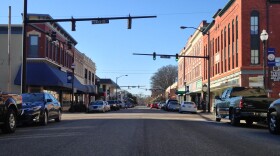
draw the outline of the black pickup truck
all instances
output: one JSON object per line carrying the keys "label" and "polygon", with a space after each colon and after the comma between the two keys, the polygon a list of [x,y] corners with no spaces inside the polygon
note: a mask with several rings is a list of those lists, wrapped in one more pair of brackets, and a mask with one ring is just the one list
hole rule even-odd
{"label": "black pickup truck", "polygon": [[231,124],[235,126],[239,125],[240,121],[241,120],[245,120],[247,125],[251,125],[253,122],[266,121],[268,108],[270,105],[275,99],[273,98],[268,98],[266,93],[264,89],[260,88],[233,87],[232,87],[225,89],[222,94],[221,97],[217,96],[215,98],[215,114],[216,120],[217,122],[221,121],[222,117],[224,119],[229,119]]}
{"label": "black pickup truck", "polygon": [[17,123],[17,119],[21,112],[22,104],[22,100],[21,95],[16,94],[12,94],[4,93],[0,92],[0,126],[2,130],[2,132],[7,133],[11,133],[15,132]]}

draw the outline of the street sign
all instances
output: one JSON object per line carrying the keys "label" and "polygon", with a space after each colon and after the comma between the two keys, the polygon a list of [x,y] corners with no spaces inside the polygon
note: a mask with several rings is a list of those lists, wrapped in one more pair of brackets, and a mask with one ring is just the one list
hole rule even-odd
{"label": "street sign", "polygon": [[275,66],[275,48],[268,48],[267,57],[267,65],[270,66]]}
{"label": "street sign", "polygon": [[92,20],[92,24],[108,24],[109,23],[109,19],[102,19],[98,20]]}
{"label": "street sign", "polygon": [[169,59],[171,57],[168,55],[161,55],[160,58],[165,58]]}

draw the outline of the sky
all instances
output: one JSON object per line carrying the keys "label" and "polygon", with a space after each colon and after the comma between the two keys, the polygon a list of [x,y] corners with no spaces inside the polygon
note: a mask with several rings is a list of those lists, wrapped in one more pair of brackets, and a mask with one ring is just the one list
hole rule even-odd
{"label": "sky", "polygon": [[[139,88],[121,88],[133,94],[150,95],[150,91],[145,89],[150,89],[151,78],[161,67],[169,65],[178,65],[174,58],[164,59],[157,57],[155,61],[151,56],[145,56],[133,55],[133,53],[140,53],[151,54],[153,53],[174,55],[182,50],[190,36],[195,31],[192,29],[180,29],[181,26],[197,27],[204,20],[211,22],[215,13],[226,5],[229,0],[133,0],[43,0],[27,0],[27,13],[48,14],[54,19],[85,18],[96,18],[138,16],[158,16],[154,18],[132,19],[132,29],[127,29],[127,20],[110,20],[108,24],[93,24],[89,21],[76,22],[76,31],[71,31],[71,23],[67,22],[62,22],[58,23],[79,43],[75,47],[95,62],[97,69],[96,74],[101,78],[109,78],[115,81],[118,76],[118,86],[143,86]],[[0,24],[8,24],[8,14],[9,6],[11,6],[12,24],[22,24],[22,19],[21,14],[23,11],[23,6],[24,0],[1,0],[0,11]]]}

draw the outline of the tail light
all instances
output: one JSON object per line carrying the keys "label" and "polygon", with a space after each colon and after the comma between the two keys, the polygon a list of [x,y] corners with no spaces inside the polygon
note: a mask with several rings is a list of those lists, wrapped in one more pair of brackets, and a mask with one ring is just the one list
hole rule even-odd
{"label": "tail light", "polygon": [[195,106],[194,104],[194,108],[197,108],[196,104]]}
{"label": "tail light", "polygon": [[241,99],[239,103],[239,108],[242,108],[244,103],[243,99]]}

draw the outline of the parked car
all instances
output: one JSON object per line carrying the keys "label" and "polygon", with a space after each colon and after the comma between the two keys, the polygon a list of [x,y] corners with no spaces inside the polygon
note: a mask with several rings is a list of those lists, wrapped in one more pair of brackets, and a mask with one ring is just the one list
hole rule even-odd
{"label": "parked car", "polygon": [[152,103],[150,106],[151,110],[153,108],[159,109],[158,104],[159,103]]}
{"label": "parked car", "polygon": [[106,113],[104,112],[110,111],[110,106],[106,101],[100,100],[96,100],[98,101],[91,102],[88,107],[88,112],[101,112]]}
{"label": "parked car", "polygon": [[170,101],[167,106],[167,110],[170,111],[179,111],[180,105],[177,101]]}
{"label": "parked car", "polygon": [[115,111],[120,109],[116,101],[117,100],[109,100],[107,101],[110,106],[111,111],[112,110],[116,110]]}
{"label": "parked car", "polygon": [[159,102],[158,105],[159,109],[163,109],[162,108],[165,104],[165,102]]}
{"label": "parked car", "polygon": [[239,125],[240,121],[241,120],[245,120],[247,125],[251,125],[253,122],[257,122],[266,121],[267,119],[267,112],[269,105],[276,99],[272,98],[268,98],[267,95],[266,91],[262,88],[258,88],[236,87],[231,87],[226,89],[225,89],[221,97],[217,96],[215,98],[215,113],[216,121],[219,122],[222,118],[225,119],[229,119],[231,124],[235,126]]}
{"label": "parked car", "polygon": [[166,100],[165,104],[160,108],[167,111],[168,111],[168,106],[170,102],[177,102],[178,104],[178,100],[174,99],[170,99]]}
{"label": "parked car", "polygon": [[30,123],[32,122],[39,123],[42,125],[47,125],[49,120],[54,118],[56,122],[60,122],[61,121],[62,111],[61,105],[60,103],[52,94],[44,92],[45,93],[26,93],[22,94],[22,103],[23,101],[21,120],[24,123]]}
{"label": "parked car", "polygon": [[183,101],[180,106],[179,111],[179,113],[186,112],[197,113],[197,105],[193,102],[189,101],[191,102],[185,101]]}
{"label": "parked car", "polygon": [[276,99],[278,100],[273,101],[270,105],[268,109],[267,118],[268,128],[270,133],[275,134],[280,134],[280,99]]}
{"label": "parked car", "polygon": [[124,109],[125,107],[126,109],[125,103],[119,100],[117,102],[119,105],[119,107]]}
{"label": "parked car", "polygon": [[4,93],[0,92],[0,126],[2,130],[3,133],[14,133],[16,129],[17,123],[17,119],[19,116],[21,112],[22,104],[22,98],[20,95],[16,94]]}
{"label": "parked car", "polygon": [[128,108],[133,108],[134,106],[134,104],[130,102],[126,102],[127,109]]}

